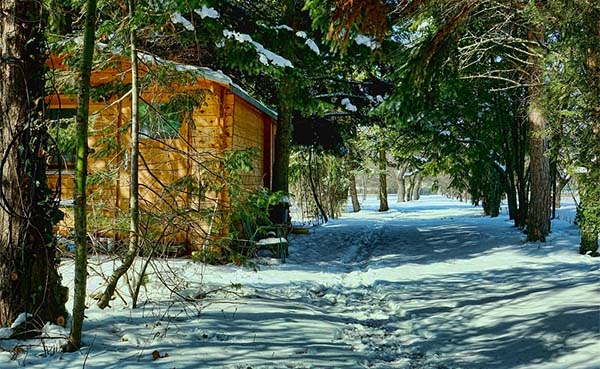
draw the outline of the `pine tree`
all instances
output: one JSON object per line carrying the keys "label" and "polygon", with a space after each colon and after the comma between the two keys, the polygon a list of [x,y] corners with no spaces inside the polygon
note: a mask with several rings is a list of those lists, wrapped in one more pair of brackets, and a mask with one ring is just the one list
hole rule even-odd
{"label": "pine tree", "polygon": [[9,326],[20,313],[30,313],[33,317],[25,330],[43,326],[48,321],[64,325],[66,317],[64,305],[68,297],[68,291],[60,285],[61,280],[57,270],[56,242],[53,237],[52,224],[59,216],[53,198],[46,184],[45,173],[45,159],[42,154],[49,143],[46,128],[42,120],[42,106],[44,99],[44,41],[41,4],[35,1],[1,0],[0,5],[0,73],[3,77],[0,81],[0,141],[2,186],[0,199],[0,326]]}

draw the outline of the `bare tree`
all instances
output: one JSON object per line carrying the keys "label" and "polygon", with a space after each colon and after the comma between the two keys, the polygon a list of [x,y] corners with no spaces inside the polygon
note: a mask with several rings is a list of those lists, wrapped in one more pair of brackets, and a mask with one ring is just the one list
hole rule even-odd
{"label": "bare tree", "polygon": [[138,171],[139,165],[138,161],[139,157],[139,126],[138,113],[139,109],[138,72],[138,60],[135,33],[135,28],[133,25],[133,20],[135,13],[135,0],[128,0],[129,16],[131,20],[130,37],[131,67],[132,88],[131,93],[131,123],[130,164],[130,199],[129,210],[130,212],[129,247],[122,264],[114,271],[110,278],[105,290],[98,303],[99,308],[104,308],[108,306],[117,286],[118,281],[129,269],[133,263],[138,252],[139,248],[140,222],[139,224],[139,175]]}
{"label": "bare tree", "polygon": [[77,140],[74,195],[75,203],[74,209],[75,225],[75,260],[74,297],[71,328],[69,342],[64,348],[65,351],[74,351],[79,349],[81,345],[85,305],[87,274],[87,216],[86,209],[87,205],[86,196],[87,165],[88,149],[88,128],[91,70],[94,50],[96,22],[96,0],[87,0],[82,58],[80,66],[78,101],[76,121],[76,132]]}

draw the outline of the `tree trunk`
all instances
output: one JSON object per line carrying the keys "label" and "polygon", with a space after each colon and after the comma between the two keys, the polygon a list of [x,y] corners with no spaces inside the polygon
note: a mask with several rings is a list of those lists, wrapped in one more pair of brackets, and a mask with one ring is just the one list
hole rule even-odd
{"label": "tree trunk", "polygon": [[[532,56],[531,61],[530,81],[532,85],[529,89],[529,108],[528,115],[530,126],[530,196],[527,226],[527,235],[528,241],[539,241],[544,242],[550,231],[551,205],[551,184],[549,160],[546,156],[547,141],[545,137],[545,120],[541,100],[541,95],[542,71],[539,58]],[[528,39],[536,44],[543,42],[543,30],[529,31]],[[537,47],[531,48],[533,56],[538,52]]]}
{"label": "tree trunk", "polygon": [[309,176],[309,180],[314,202],[317,207],[324,222],[326,223],[328,222],[328,218],[327,214],[323,208],[318,193],[314,179],[312,167],[313,163],[312,162],[312,146],[309,150],[308,166]]}
{"label": "tree trunk", "polygon": [[500,212],[501,201],[502,195],[501,174],[495,169],[491,168],[489,175],[490,179],[489,187],[486,192],[485,196],[485,200],[488,204],[489,216],[492,217],[498,217]]}
{"label": "tree trunk", "polygon": [[[581,189],[581,215],[579,223],[581,240],[579,252],[582,254],[589,254],[592,256],[598,256],[598,245],[600,230],[600,188],[588,185]],[[596,177],[600,177],[597,173]]]}
{"label": "tree trunk", "polygon": [[[273,170],[272,190],[289,193],[289,162],[293,129],[293,116],[297,87],[295,80],[288,70],[280,78],[276,91],[277,97],[278,118],[276,131]],[[294,22],[296,9],[294,0],[285,0],[283,3],[283,19],[285,24],[293,24]],[[270,219],[275,223],[282,224],[290,220],[286,213],[288,212],[287,204],[279,203],[273,213],[278,219]],[[292,51],[288,49],[284,49],[282,55],[285,57],[291,57]]]}
{"label": "tree trunk", "polygon": [[[580,208],[578,209],[580,234],[581,238],[579,252],[584,255],[588,254],[592,256],[600,256],[598,250],[599,246],[598,244],[600,232],[600,186],[597,185],[600,183],[600,169],[597,164],[591,164],[592,168],[579,183],[579,191],[581,199]],[[596,158],[600,157],[600,121],[597,121],[593,127],[595,141],[593,150]]]}
{"label": "tree trunk", "polygon": [[412,195],[413,197],[413,190],[415,182],[415,175],[413,175],[408,178],[408,183],[409,181],[408,187],[406,191],[406,201],[410,201],[409,202],[413,200]]}
{"label": "tree trunk", "polygon": [[564,177],[564,178],[559,175],[557,180],[556,189],[556,194],[554,202],[555,202],[555,208],[561,208],[561,199],[562,193],[564,189],[569,182],[570,181],[570,177],[568,176]]}
{"label": "tree trunk", "polygon": [[551,185],[551,220],[556,219],[556,206],[557,192],[557,188],[558,172],[557,174],[558,166],[554,155],[552,152],[551,156],[552,158],[549,162],[550,171]]}
{"label": "tree trunk", "polygon": [[551,182],[548,159],[544,156],[546,144],[544,139],[538,136],[543,134],[544,126],[544,119],[540,107],[533,105],[530,109],[529,115],[532,128],[532,136],[530,140],[530,173],[531,177],[530,181],[531,185],[527,224],[528,241],[540,241],[544,242],[546,237],[550,231],[551,205]]}
{"label": "tree trunk", "polygon": [[518,211],[517,196],[513,173],[512,166],[507,163],[506,170],[499,174],[499,177],[502,182],[507,197],[507,201],[508,213],[509,220],[514,220]]}
{"label": "tree trunk", "polygon": [[277,129],[275,139],[275,145],[273,175],[273,191],[281,191],[287,193],[289,192],[289,183],[288,179],[290,151],[293,127],[292,128],[293,103],[288,97],[292,82],[284,78],[279,88],[278,120],[277,125]]}
{"label": "tree trunk", "polygon": [[518,207],[517,216],[515,219],[515,226],[522,228],[526,226],[527,218],[528,211],[529,207],[528,190],[529,186],[529,173],[525,169],[525,160],[524,155],[521,159],[521,163],[522,167],[517,171],[517,183]]}
{"label": "tree trunk", "polygon": [[421,186],[423,179],[422,175],[418,174],[416,174],[415,183],[413,187],[413,194],[412,196],[413,200],[419,200],[420,198],[420,192]]}
{"label": "tree trunk", "polygon": [[[274,191],[280,191],[284,193],[289,193],[289,161],[291,150],[291,144],[293,128],[293,108],[294,104],[293,97],[295,86],[289,76],[283,76],[278,87],[278,117],[275,142],[272,189]],[[272,212],[278,219],[270,219],[277,224],[283,224],[287,218],[285,214],[288,210],[284,204],[279,204],[275,206],[276,210]]]}
{"label": "tree trunk", "polygon": [[[599,256],[598,245],[600,230],[600,186],[598,186],[600,179],[600,169],[594,168],[587,174],[587,178],[580,180],[580,191],[581,202],[578,211],[578,223],[580,230],[580,236],[581,238],[579,252],[584,255],[588,254],[592,256]],[[596,133],[596,155],[600,154],[600,134]],[[600,133],[600,123],[595,127]]]}
{"label": "tree trunk", "polygon": [[[583,179],[579,181],[581,202],[581,218],[579,222],[581,241],[579,250],[581,254],[589,254],[593,256],[600,256],[598,249],[598,244],[600,232],[600,166],[597,161],[600,156],[600,106],[597,101],[593,101],[593,123],[591,127],[592,140],[589,154],[590,161],[588,172]],[[586,65],[590,72],[590,85],[595,86],[600,86],[600,70],[598,50],[587,56]],[[600,37],[600,30],[596,29],[595,37]],[[600,26],[600,20],[596,23]]]}
{"label": "tree trunk", "polygon": [[64,305],[68,296],[68,290],[60,285],[61,280],[57,271],[56,244],[53,237],[52,226],[59,214],[53,200],[53,196],[47,185],[45,173],[45,158],[41,156],[48,146],[48,138],[45,125],[41,118],[41,105],[44,100],[44,56],[42,52],[45,48],[40,2],[32,1],[0,0],[0,103],[0,144],[2,185],[0,189],[0,326],[9,326],[20,313],[28,313],[33,315],[32,323],[13,332],[14,336],[20,336],[23,331],[41,327],[45,321],[65,325],[66,313]]}
{"label": "tree trunk", "polygon": [[379,177],[379,200],[380,204],[379,207],[379,211],[388,211],[389,207],[387,197],[388,193],[387,192],[387,161],[385,149],[379,149],[378,155]]}
{"label": "tree trunk", "polygon": [[500,176],[504,183],[506,195],[507,195],[508,208],[508,212],[509,220],[514,220],[517,216],[518,209],[517,200],[517,191],[515,183],[514,173],[513,169],[511,153],[507,151],[505,147],[506,169]]}
{"label": "tree trunk", "polygon": [[[515,186],[517,197],[517,206],[514,219],[515,226],[521,228],[525,228],[528,210],[528,183],[529,179],[526,167],[526,159],[525,155],[529,134],[529,124],[523,119],[516,117],[513,121],[511,128],[512,138],[512,143],[514,151],[514,155],[512,159],[514,164],[513,174],[516,178]],[[518,106],[513,106],[514,111],[518,110]]]}
{"label": "tree trunk", "polygon": [[[592,119],[590,147],[585,150],[589,152],[589,164],[588,173],[579,181],[580,187],[581,205],[581,217],[579,224],[581,237],[580,250],[580,254],[589,254],[593,256],[600,256],[598,249],[598,244],[600,232],[600,166],[598,162],[600,159],[600,104],[597,93],[600,86],[600,54],[597,48],[586,50],[586,57],[585,64],[587,71],[589,85],[595,88],[593,96],[590,102]],[[595,36],[597,41],[600,36],[600,20],[595,16],[594,38]]]}
{"label": "tree trunk", "polygon": [[507,186],[506,190],[508,199],[509,218],[514,221],[514,226],[522,228],[525,224],[528,204],[527,193],[527,177],[525,171],[525,156],[526,146],[528,139],[528,123],[518,114],[513,114],[519,110],[517,99],[513,99],[507,109],[514,113],[509,116],[510,121],[504,146],[504,152],[506,164],[506,176]]}
{"label": "tree trunk", "polygon": [[353,212],[359,212],[361,209],[359,201],[358,196],[356,185],[356,177],[354,173],[350,171],[349,178],[350,183],[349,188],[349,190],[352,204]]}
{"label": "tree trunk", "polygon": [[[122,264],[118,268],[113,271],[105,290],[97,305],[102,309],[106,308],[114,294],[119,280],[129,269],[134,261],[139,249],[139,176],[138,172],[139,164],[139,122],[138,118],[139,106],[138,73],[138,65],[137,50],[135,36],[135,28],[133,24],[130,25],[131,73],[132,80],[131,83],[131,125],[130,170],[130,216],[129,247]],[[133,20],[135,12],[135,0],[129,0],[129,16]]]}
{"label": "tree trunk", "polygon": [[96,16],[96,0],[88,0],[87,5],[82,57],[79,76],[79,86],[76,122],[77,149],[75,173],[75,182],[74,195],[75,205],[74,209],[75,227],[75,260],[74,295],[72,319],[69,342],[64,348],[65,351],[76,351],[81,347],[81,343],[85,306],[87,274],[87,233],[86,210],[86,191],[88,142],[88,127],[91,71],[94,48]]}
{"label": "tree trunk", "polygon": [[401,164],[398,169],[396,178],[397,180],[397,203],[400,203],[405,202],[406,192],[406,182],[404,176],[408,167],[409,166],[405,164]]}

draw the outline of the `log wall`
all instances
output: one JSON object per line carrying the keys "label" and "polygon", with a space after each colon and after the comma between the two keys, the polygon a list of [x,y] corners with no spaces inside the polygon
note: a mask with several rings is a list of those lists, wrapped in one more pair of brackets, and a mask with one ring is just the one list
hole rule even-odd
{"label": "log wall", "polygon": [[[178,137],[157,139],[140,136],[139,190],[141,207],[156,215],[175,213],[181,208],[212,208],[217,204],[221,206],[228,203],[225,191],[204,193],[205,197],[198,196],[197,190],[211,173],[212,178],[223,169],[210,163],[217,157],[222,157],[226,150],[255,148],[254,171],[242,177],[245,189],[256,189],[270,177],[270,163],[272,159],[272,119],[226,88],[215,83],[200,81],[196,87],[205,91],[203,106],[196,107],[191,115],[181,124]],[[130,103],[128,98],[117,100],[111,98],[104,102],[91,102],[90,107],[90,126],[89,145],[93,152],[89,158],[89,198],[91,222],[102,236],[114,237],[118,231],[126,233],[127,226],[126,219],[129,203],[129,179],[128,166]],[[154,232],[151,238],[161,237],[164,241],[185,243],[196,249],[201,248],[210,225],[203,221],[191,222],[189,217],[186,222],[163,220],[162,224],[175,224],[166,228],[146,230]],[[145,89],[142,99],[150,104],[167,102],[171,95],[160,88],[153,87]],[[76,108],[76,101],[65,94],[59,97],[54,96],[47,99],[50,108]],[[73,195],[73,171],[63,171],[61,197],[69,200]],[[48,181],[51,186],[56,186],[57,174],[48,171]],[[67,216],[62,229],[68,229],[71,222]],[[109,77],[105,72],[95,77],[104,80]]]}

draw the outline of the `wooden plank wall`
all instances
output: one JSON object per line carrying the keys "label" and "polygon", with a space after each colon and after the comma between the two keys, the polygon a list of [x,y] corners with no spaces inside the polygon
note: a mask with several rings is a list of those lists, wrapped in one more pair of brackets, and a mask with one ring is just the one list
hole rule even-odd
{"label": "wooden plank wall", "polygon": [[235,99],[234,120],[235,122],[233,134],[233,149],[243,149],[254,148],[257,152],[253,162],[253,172],[243,175],[242,179],[246,189],[255,189],[263,185],[264,163],[263,157],[264,157],[265,130],[263,118],[263,113],[236,95]]}
{"label": "wooden plank wall", "polygon": [[[172,185],[185,177],[200,184],[206,179],[208,169],[219,172],[219,168],[206,168],[207,162],[223,155],[226,149],[257,148],[257,154],[254,159],[254,171],[242,177],[245,188],[255,189],[262,185],[266,166],[271,160],[269,150],[264,150],[264,145],[272,142],[267,127],[273,120],[228,89],[214,83],[198,83],[199,88],[207,89],[205,104],[195,109],[189,121],[182,123],[179,138],[163,138],[159,140],[141,137],[140,142],[141,159],[139,165],[141,207],[151,211],[174,210],[180,207],[214,207],[217,201],[220,206],[229,203],[225,192],[207,194],[208,199],[203,199],[183,191],[173,191]],[[111,172],[112,178],[108,176],[106,181],[96,181],[89,186],[90,211],[109,219],[114,218],[113,224],[106,224],[105,236],[115,236],[108,228],[114,227],[117,218],[126,214],[129,204],[129,176],[127,163],[129,144],[130,99],[123,99],[122,101],[92,102],[90,106],[91,118],[89,145],[94,152],[89,159],[89,173],[97,179],[103,173]],[[194,224],[178,224],[168,231],[164,240],[190,244],[194,250],[201,247],[209,227],[206,221],[199,221]],[[161,89],[152,88],[146,90],[143,97],[146,102],[157,103],[166,101],[170,96]],[[73,197],[73,177],[64,172],[62,182],[62,199]],[[61,108],[75,108],[76,101],[66,96],[60,96]],[[49,172],[49,185],[56,185],[57,176]],[[52,108],[57,108],[58,99],[54,97],[47,100]]]}

